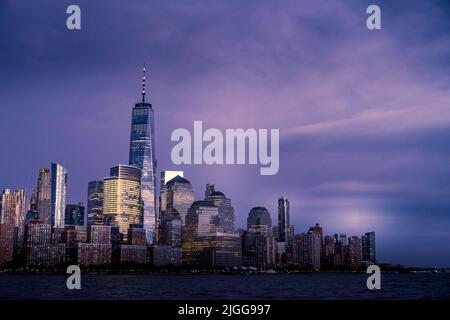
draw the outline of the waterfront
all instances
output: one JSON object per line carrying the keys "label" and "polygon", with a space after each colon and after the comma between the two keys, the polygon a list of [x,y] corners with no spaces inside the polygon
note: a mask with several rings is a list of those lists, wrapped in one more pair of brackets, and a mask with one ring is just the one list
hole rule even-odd
{"label": "waterfront", "polygon": [[174,274],[168,275],[156,274],[98,275],[92,274],[82,275],[82,290],[67,290],[66,285],[67,275],[0,275],[0,299],[37,299],[41,300],[66,299],[136,299],[167,300],[177,299],[200,300],[231,299],[235,300],[246,299],[284,299],[307,300],[315,299],[324,300],[337,299],[350,300],[395,299],[450,299],[450,273],[425,273],[407,274],[383,273],[381,279],[381,290],[371,291],[366,288],[367,275],[363,273],[313,273],[309,274],[260,274],[256,275],[246,274],[232,275],[202,274],[196,275]]}

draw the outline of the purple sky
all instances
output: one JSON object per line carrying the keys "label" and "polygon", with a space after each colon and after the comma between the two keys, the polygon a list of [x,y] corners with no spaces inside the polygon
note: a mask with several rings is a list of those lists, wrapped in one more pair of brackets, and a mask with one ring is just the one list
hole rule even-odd
{"label": "purple sky", "polygon": [[[38,167],[49,167],[52,160],[64,164],[69,170],[69,202],[86,202],[87,181],[104,178],[115,163],[127,163],[131,108],[139,99],[141,69],[144,61],[150,71],[150,101],[155,108],[158,169],[184,170],[187,178],[193,183],[198,198],[202,198],[206,182],[212,182],[232,200],[237,216],[237,226],[244,226],[249,208],[259,205],[268,207],[275,225],[277,196],[284,195],[291,200],[291,220],[299,234],[318,221],[323,225],[326,234],[345,233],[358,236],[368,231],[376,231],[378,255],[382,261],[427,266],[450,266],[450,38],[449,1],[370,1],[358,0],[336,1],[128,1],[126,7],[123,1],[0,0],[0,169],[0,188],[31,187],[36,183]],[[259,176],[259,166],[173,166],[170,159],[170,133],[177,128],[193,129],[193,120],[203,120],[205,128],[280,128],[280,170],[277,176]],[[68,31],[65,26],[67,5],[77,3],[82,9],[82,31]],[[367,6],[375,3],[382,7],[382,31],[369,31],[365,24]]]}

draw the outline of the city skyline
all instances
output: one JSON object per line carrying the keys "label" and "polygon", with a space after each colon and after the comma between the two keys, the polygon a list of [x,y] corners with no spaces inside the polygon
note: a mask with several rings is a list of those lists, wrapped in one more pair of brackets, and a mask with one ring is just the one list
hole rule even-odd
{"label": "city skyline", "polygon": [[[353,236],[376,230],[379,260],[422,266],[450,266],[448,246],[450,200],[448,185],[448,126],[450,119],[446,105],[449,100],[447,51],[448,23],[442,9],[447,5],[437,1],[428,6],[401,1],[396,4],[384,4],[386,25],[380,34],[374,35],[363,31],[365,3],[333,4],[319,2],[305,6],[292,4],[292,13],[279,12],[276,7],[265,2],[259,9],[250,3],[242,7],[244,14],[233,13],[234,3],[219,3],[207,9],[179,4],[168,5],[160,18],[155,17],[151,7],[140,2],[121,13],[113,0],[107,9],[80,0],[86,13],[83,28],[77,35],[59,31],[60,20],[54,10],[47,8],[27,24],[17,26],[17,39],[8,34],[9,27],[1,28],[0,66],[6,75],[0,79],[2,143],[7,152],[1,160],[0,188],[26,188],[29,196],[39,169],[58,161],[69,170],[68,203],[86,202],[87,182],[105,178],[113,165],[127,162],[130,106],[138,100],[139,85],[136,80],[143,62],[147,61],[152,90],[149,98],[155,108],[158,170],[182,170],[193,184],[197,199],[201,197],[205,183],[214,183],[232,199],[238,226],[244,226],[248,211],[255,206],[266,206],[275,219],[277,211],[277,198],[284,194],[290,201],[291,220],[297,231],[305,231],[319,221],[329,234],[344,232]],[[172,166],[170,160],[170,133],[174,128],[190,126],[198,118],[215,127],[281,127],[280,172],[274,177],[259,177],[256,167]],[[22,12],[31,12],[18,1],[0,4],[6,22]],[[131,24],[113,26],[111,21],[141,17]],[[415,20],[414,35],[406,27],[411,18]],[[336,12],[339,26],[327,26]],[[17,99],[25,93],[28,102],[18,106]],[[435,20],[425,26],[422,21],[432,15]],[[272,31],[268,20],[281,27]],[[95,16],[101,12],[104,18],[99,24]],[[233,23],[247,30],[241,35]],[[242,190],[249,190],[253,195],[243,194]]]}

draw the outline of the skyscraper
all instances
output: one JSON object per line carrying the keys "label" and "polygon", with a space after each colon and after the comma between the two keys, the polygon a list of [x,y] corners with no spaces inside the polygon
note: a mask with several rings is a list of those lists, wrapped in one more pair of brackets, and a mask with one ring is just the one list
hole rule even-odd
{"label": "skyscraper", "polygon": [[289,219],[290,219],[289,214],[289,202],[287,198],[285,197],[280,197],[278,200],[278,225],[279,229],[278,240],[280,242],[288,242],[288,238],[290,222]]}
{"label": "skyscraper", "polygon": [[184,177],[184,172],[182,171],[164,170],[165,171],[161,171],[161,190],[162,190],[165,184],[169,181],[177,176]]}
{"label": "skyscraper", "polygon": [[216,191],[214,185],[206,184],[206,190],[205,194],[206,196],[205,200],[211,201],[214,205],[218,207],[220,223],[220,225],[225,233],[234,233],[234,209],[231,205],[231,200],[226,197],[221,191]]}
{"label": "skyscraper", "polygon": [[88,184],[87,207],[87,223],[90,227],[90,225],[103,222],[103,181],[94,180],[89,182]]}
{"label": "skyscraper", "polygon": [[361,239],[355,236],[353,236],[348,238],[347,255],[347,264],[352,267],[355,268],[359,267],[361,263],[362,257],[362,243]]}
{"label": "skyscraper", "polygon": [[64,228],[65,222],[65,213],[67,190],[67,170],[60,164],[56,163],[52,163],[51,168],[51,222],[54,227],[60,228]]}
{"label": "skyscraper", "polygon": [[66,205],[65,218],[65,225],[73,225],[84,226],[85,224],[85,207],[82,202],[78,204],[68,204]]}
{"label": "skyscraper", "polygon": [[212,233],[217,232],[221,232],[220,222],[218,208],[210,201],[203,200],[205,201],[195,201],[189,209],[186,218],[186,230],[189,236],[201,236]]}
{"label": "skyscraper", "polygon": [[53,261],[51,246],[51,236],[52,226],[49,224],[44,224],[40,221],[31,221],[26,228],[26,258],[27,264],[32,265],[49,265]]}
{"label": "skyscraper", "polygon": [[183,226],[185,225],[186,217],[188,211],[191,206],[195,200],[195,195],[191,183],[186,179],[178,175],[173,178],[165,183],[161,190],[161,221],[163,217],[168,215],[173,216],[175,212],[180,218]]}
{"label": "skyscraper", "polygon": [[40,221],[45,224],[52,224],[51,205],[51,173],[50,169],[44,168],[39,169],[39,173],[37,189],[37,209],[38,217]]}
{"label": "skyscraper", "polygon": [[266,208],[262,207],[255,207],[250,210],[247,220],[247,230],[267,234],[271,233],[272,228],[271,225],[272,225],[271,221],[270,214]]}
{"label": "skyscraper", "polygon": [[320,234],[310,231],[306,233],[299,234],[295,236],[295,240],[296,244],[295,247],[298,251],[295,256],[297,257],[299,265],[305,268],[311,268],[317,271],[320,267],[320,261],[321,251]]}
{"label": "skyscraper", "polygon": [[319,235],[321,243],[322,246],[323,244],[323,229],[320,225],[319,223],[316,223],[314,227],[310,227],[309,231],[312,232],[313,232]]}
{"label": "skyscraper", "polygon": [[12,261],[14,256],[14,249],[17,249],[21,244],[23,237],[23,226],[25,211],[25,189],[18,189],[13,192],[9,189],[5,189],[0,198],[0,264],[7,262]]}
{"label": "skyscraper", "polygon": [[247,220],[247,229],[243,235],[243,259],[244,265],[264,268],[275,264],[275,239],[272,234],[271,220],[270,215],[266,208],[262,207],[253,207],[249,213]]}
{"label": "skyscraper", "polygon": [[375,237],[375,232],[367,232],[362,238],[362,257],[364,261],[369,261],[375,263],[376,263],[376,258]]}
{"label": "skyscraper", "polygon": [[141,220],[146,232],[147,241],[150,245],[154,242],[156,235],[156,169],[155,148],[154,125],[154,114],[152,105],[145,102],[145,83],[146,79],[145,74],[145,68],[143,69],[142,92],[142,101],[135,104],[132,113],[130,141],[129,164],[137,167],[142,170],[141,181],[141,198],[143,207]]}
{"label": "skyscraper", "polygon": [[142,171],[137,167],[125,165],[118,165],[110,169],[110,177],[104,179],[103,190],[104,195],[103,204],[103,213],[106,219],[112,224],[118,226],[121,234],[126,238],[130,224],[139,224],[141,216],[141,202],[140,198],[141,188],[140,184]]}

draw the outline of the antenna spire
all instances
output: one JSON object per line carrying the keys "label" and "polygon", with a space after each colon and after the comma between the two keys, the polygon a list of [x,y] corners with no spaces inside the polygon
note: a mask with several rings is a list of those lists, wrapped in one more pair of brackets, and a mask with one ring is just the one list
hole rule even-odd
{"label": "antenna spire", "polygon": [[143,69],[142,87],[142,103],[145,103],[145,95],[146,91],[145,87],[146,81],[146,77],[145,73],[146,73],[145,63]]}

